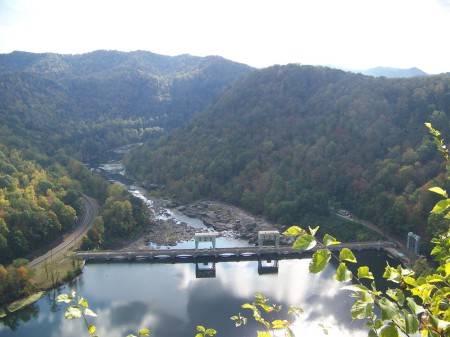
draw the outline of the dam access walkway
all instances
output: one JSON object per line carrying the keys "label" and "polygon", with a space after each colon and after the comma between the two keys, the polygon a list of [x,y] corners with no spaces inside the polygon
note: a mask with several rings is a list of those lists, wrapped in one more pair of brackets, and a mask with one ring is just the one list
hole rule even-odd
{"label": "dam access walkway", "polygon": [[[77,251],[76,255],[87,262],[122,262],[126,261],[133,262],[145,261],[157,263],[157,262],[172,263],[182,262],[223,261],[230,261],[253,260],[264,259],[268,260],[275,259],[300,258],[309,256],[321,247],[316,245],[313,249],[307,251],[294,249],[289,246],[254,246],[252,247],[210,248],[206,249],[171,249],[125,250],[97,251]],[[375,242],[362,242],[344,243],[328,246],[331,251],[339,251],[343,248],[348,248],[353,251],[372,250],[384,250],[391,253],[396,247],[396,243],[385,241],[377,241]]]}

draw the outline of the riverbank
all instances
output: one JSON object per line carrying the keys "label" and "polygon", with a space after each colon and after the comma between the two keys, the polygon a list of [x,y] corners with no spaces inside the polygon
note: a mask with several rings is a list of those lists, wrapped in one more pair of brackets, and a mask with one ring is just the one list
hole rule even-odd
{"label": "riverbank", "polygon": [[222,235],[231,235],[235,237],[249,241],[250,244],[257,244],[258,240],[258,231],[264,231],[275,230],[282,231],[282,226],[272,223],[260,216],[255,216],[237,207],[214,201],[199,201],[186,206],[179,207],[178,210],[187,216],[200,219],[204,222],[206,226],[211,227],[215,231]]}
{"label": "riverbank", "polygon": [[[258,231],[277,230],[283,232],[282,226],[270,222],[262,217],[253,215],[237,207],[214,201],[200,201],[184,206],[180,206],[172,210],[190,218],[202,220],[207,228],[204,229],[191,227],[185,222],[172,219],[167,212],[168,202],[161,201],[154,201],[153,208],[156,215],[150,226],[145,230],[142,236],[121,248],[124,250],[142,250],[150,248],[156,249],[162,246],[174,246],[180,242],[193,240],[195,233],[213,231],[224,237],[231,237],[248,241],[251,246],[257,244],[258,236]],[[288,245],[293,244],[292,237],[282,237],[281,243]]]}
{"label": "riverbank", "polygon": [[[27,257],[34,257],[34,259],[26,264],[26,284],[24,285],[27,289],[22,296],[29,295],[31,291],[38,292],[46,291],[57,287],[67,282],[72,280],[81,273],[84,262],[76,257],[73,250],[79,247],[81,242],[81,238],[86,234],[99,211],[99,206],[96,200],[83,194],[84,202],[84,209],[78,220],[74,226],[72,232],[66,233],[54,242],[44,247]],[[4,316],[8,312],[12,312],[16,310],[22,305],[26,305],[27,301],[23,302],[23,298],[13,298],[10,300],[18,300],[19,306],[14,305],[15,310],[9,310],[10,306],[3,304],[3,309],[0,310],[1,315]]]}

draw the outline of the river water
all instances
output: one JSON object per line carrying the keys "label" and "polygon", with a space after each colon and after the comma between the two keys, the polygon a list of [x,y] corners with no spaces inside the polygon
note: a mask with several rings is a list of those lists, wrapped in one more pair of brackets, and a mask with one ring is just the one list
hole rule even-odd
{"label": "river water", "polygon": [[[257,261],[225,262],[216,263],[214,277],[202,277],[205,266],[192,263],[165,264],[133,263],[87,264],[82,275],[76,281],[48,294],[34,304],[0,321],[0,336],[69,336],[89,336],[82,320],[64,320],[64,314],[67,304],[54,302],[57,293],[68,293],[73,289],[88,299],[90,307],[99,315],[90,322],[97,326],[96,334],[105,337],[126,336],[142,328],[149,328],[151,337],[188,337],[197,335],[196,326],[201,325],[218,330],[217,336],[230,337],[256,336],[256,330],[264,328],[252,322],[250,310],[241,308],[242,304],[253,301],[253,296],[258,293],[264,294],[274,303],[281,304],[286,312],[291,304],[300,307],[305,311],[298,319],[285,314],[268,318],[291,319],[296,336],[326,336],[319,324],[328,327],[328,337],[367,336],[367,332],[362,321],[351,322],[350,309],[353,301],[348,292],[340,289],[343,285],[332,278],[336,267],[330,264],[320,275],[309,274],[308,269],[310,258],[294,260],[278,260],[278,271],[274,273],[262,273]],[[118,161],[119,151],[108,153],[115,158],[95,164],[112,180],[120,180],[151,207],[153,202],[146,198],[144,191],[135,186],[134,182],[124,176],[123,169]],[[359,262],[370,266],[376,277],[381,277],[386,261],[393,265],[397,265],[384,252],[368,251],[357,255]],[[172,216],[193,226],[204,226],[200,220],[187,218],[173,210],[158,216]],[[249,318],[249,324],[245,327],[236,328],[230,317],[239,313]],[[217,243],[218,247],[246,245],[245,241],[222,237]],[[192,242],[183,242],[177,246],[192,248]],[[276,261],[262,261],[262,266],[272,266]]]}

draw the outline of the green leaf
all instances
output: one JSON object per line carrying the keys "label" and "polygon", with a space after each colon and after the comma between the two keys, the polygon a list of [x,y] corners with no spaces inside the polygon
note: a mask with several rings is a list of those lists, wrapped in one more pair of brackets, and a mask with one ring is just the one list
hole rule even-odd
{"label": "green leaf", "polygon": [[435,328],[438,328],[439,325],[438,320],[435,316],[430,314],[429,317],[431,325]]}
{"label": "green leaf", "polygon": [[450,273],[450,263],[447,262],[444,266],[445,276],[447,279]]}
{"label": "green leaf", "polygon": [[368,337],[378,337],[378,335],[374,329],[370,329],[368,335]]}
{"label": "green leaf", "polygon": [[265,312],[269,313],[273,311],[274,311],[274,307],[268,305],[264,303],[259,303],[259,305]]}
{"label": "green leaf", "polygon": [[411,314],[406,314],[405,317],[405,332],[408,334],[413,334],[417,332],[419,328],[419,323],[416,316]]}
{"label": "green leaf", "polygon": [[319,249],[313,254],[313,258],[309,266],[309,271],[312,273],[318,273],[324,270],[330,260],[331,254],[328,250],[324,249]]}
{"label": "green leaf", "polygon": [[326,246],[339,244],[342,243],[338,241],[333,237],[327,234],[325,234],[323,240],[324,245]]}
{"label": "green leaf", "polygon": [[295,337],[295,335],[291,328],[289,327],[287,327],[286,332],[287,335],[285,336],[290,337]]}
{"label": "green leaf", "polygon": [[318,230],[319,228],[319,226],[318,226],[313,229],[310,227],[308,227],[310,232],[310,234],[314,236]]}
{"label": "green leaf", "polygon": [[211,336],[215,335],[217,332],[216,330],[212,329],[207,329],[205,332],[206,335]]}
{"label": "green leaf", "polygon": [[232,315],[231,320],[234,320],[235,322],[236,327],[243,325],[245,325],[247,322],[247,318],[241,315],[241,313],[240,312],[237,316],[233,316]]}
{"label": "green leaf", "polygon": [[96,327],[93,325],[89,325],[88,328],[88,330],[91,335],[96,331]]}
{"label": "green leaf", "polygon": [[80,305],[84,307],[88,307],[88,303],[86,299],[84,297],[80,296],[79,296],[77,301],[78,305]]}
{"label": "green leaf", "polygon": [[75,305],[71,305],[66,311],[65,314],[65,318],[68,319],[73,319],[82,317],[82,313],[79,307]]}
{"label": "green leaf", "polygon": [[283,320],[274,320],[272,323],[273,330],[274,329],[282,329],[286,327],[286,322]]}
{"label": "green leaf", "polygon": [[383,328],[380,333],[380,337],[398,337],[399,335],[397,328],[394,324],[389,324],[389,325]]}
{"label": "green leaf", "polygon": [[292,247],[293,249],[308,250],[313,248],[316,244],[317,243],[315,237],[311,235],[305,234],[297,238]]}
{"label": "green leaf", "polygon": [[251,309],[253,310],[255,308],[254,305],[247,303],[244,304],[240,307],[245,308]]}
{"label": "green leaf", "polygon": [[441,201],[437,202],[433,209],[432,208],[431,213],[435,213],[439,214],[442,213],[450,207],[450,199],[446,199],[442,200],[439,200]]}
{"label": "green leaf", "polygon": [[409,297],[405,299],[407,300],[406,301],[408,306],[415,315],[419,315],[420,313],[424,312],[425,309],[421,306],[416,304],[416,303],[414,299],[415,298]]}
{"label": "green leaf", "polygon": [[400,315],[400,313],[399,309],[396,304],[386,298],[382,298],[378,301],[381,311],[383,320],[390,320],[395,318],[395,317]]}
{"label": "green leaf", "polygon": [[272,337],[270,333],[266,331],[258,331],[257,333],[257,337]]}
{"label": "green leaf", "polygon": [[351,315],[352,319],[363,319],[368,318],[371,316],[373,308],[373,303],[371,302],[366,302],[358,300],[353,305],[351,309]]}
{"label": "green leaf", "polygon": [[350,272],[345,264],[346,263],[341,262],[338,267],[334,276],[334,280],[335,279],[340,282],[347,282],[351,280],[353,275],[351,271]]}
{"label": "green leaf", "polygon": [[380,329],[383,325],[383,323],[381,319],[377,319],[375,322],[375,329]]}
{"label": "green leaf", "polygon": [[440,319],[437,317],[431,314],[430,313],[429,318],[430,322],[432,326],[436,329],[443,329],[447,327],[448,326],[448,322]]}
{"label": "green leaf", "polygon": [[143,328],[145,329],[141,329],[138,333],[138,336],[149,336],[150,332],[149,329]]}
{"label": "green leaf", "polygon": [[72,299],[68,294],[60,294],[56,299],[57,302],[62,302],[69,303],[73,300]]}
{"label": "green leaf", "polygon": [[372,294],[375,296],[381,296],[382,294],[381,292],[376,289],[376,286],[375,281],[372,281],[371,284],[372,290]]}
{"label": "green leaf", "polygon": [[0,308],[0,318],[6,317],[7,313],[6,315],[6,312],[4,308]]}
{"label": "green leaf", "polygon": [[87,316],[97,317],[97,314],[90,309],[89,308],[85,308],[84,311],[84,315]]}
{"label": "green leaf", "polygon": [[205,333],[206,329],[202,326],[197,326],[197,331]]}
{"label": "green leaf", "polygon": [[358,270],[357,275],[359,279],[364,278],[370,279],[374,279],[373,275],[370,271],[368,266],[362,266],[358,268]]}
{"label": "green leaf", "polygon": [[343,248],[340,253],[340,257],[339,255],[340,260],[344,260],[352,263],[356,263],[357,261],[354,255],[350,249],[348,248]]}
{"label": "green leaf", "polygon": [[444,197],[444,198],[448,198],[447,192],[441,188],[439,187],[431,187],[433,188],[429,188],[429,191],[436,193]]}
{"label": "green leaf", "polygon": [[204,334],[202,333],[198,333],[194,336],[197,337],[204,337]]}
{"label": "green leaf", "polygon": [[397,269],[389,266],[389,264],[385,269],[385,271],[383,275],[383,277],[390,281],[397,283],[399,283],[401,280],[401,276]]}
{"label": "green leaf", "polygon": [[321,323],[320,322],[319,327],[321,327],[324,334],[327,335],[328,335],[328,328],[326,327]]}
{"label": "green leaf", "polygon": [[306,231],[298,226],[290,226],[284,233],[283,231],[283,235],[292,236],[297,236],[306,234]]}
{"label": "green leaf", "polygon": [[304,310],[302,308],[292,305],[290,307],[290,311],[289,309],[288,314],[292,314],[296,316],[297,317],[299,317],[302,312],[303,314]]}
{"label": "green leaf", "polygon": [[437,255],[441,253],[443,253],[443,248],[440,246],[435,246],[432,250],[430,254],[433,255]]}
{"label": "green leaf", "polygon": [[441,275],[437,274],[433,274],[426,277],[426,281],[430,283],[437,283],[439,282],[446,283],[446,279]]}
{"label": "green leaf", "polygon": [[403,281],[408,285],[415,287],[417,284],[416,280],[413,277],[407,276],[403,278]]}
{"label": "green leaf", "polygon": [[405,296],[401,289],[388,289],[386,292],[386,294],[396,301],[402,307],[405,300]]}

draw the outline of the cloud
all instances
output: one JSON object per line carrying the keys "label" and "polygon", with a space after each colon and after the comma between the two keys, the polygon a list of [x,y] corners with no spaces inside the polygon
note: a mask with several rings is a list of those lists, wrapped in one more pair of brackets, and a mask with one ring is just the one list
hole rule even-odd
{"label": "cloud", "polygon": [[450,9],[450,0],[438,0],[438,3],[443,6],[446,7],[448,8],[446,9]]}
{"label": "cloud", "polygon": [[7,26],[15,24],[20,18],[22,13],[21,5],[21,1],[16,1],[0,0],[0,26]]}

